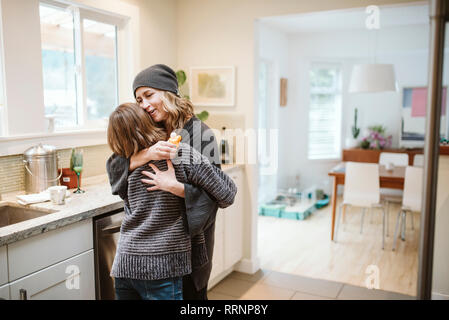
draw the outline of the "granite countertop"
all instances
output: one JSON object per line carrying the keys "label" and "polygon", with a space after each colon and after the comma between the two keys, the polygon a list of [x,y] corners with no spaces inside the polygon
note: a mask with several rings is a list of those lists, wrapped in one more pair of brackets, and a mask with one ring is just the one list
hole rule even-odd
{"label": "granite countertop", "polygon": [[[4,227],[0,228],[0,246],[6,245],[20,240],[65,226],[82,220],[87,219],[107,213],[111,211],[123,208],[123,202],[119,196],[112,195],[110,186],[107,175],[96,176],[83,179],[81,188],[87,192],[80,194],[73,194],[74,189],[70,189],[70,195],[66,200],[65,205],[59,205],[53,204],[49,201],[41,203],[24,206],[18,205],[16,195],[26,194],[24,191],[3,194],[1,204],[8,203],[14,206],[32,208],[52,212],[39,217]],[[222,170],[226,172],[230,172],[237,168],[243,168],[243,165],[223,165]]]}

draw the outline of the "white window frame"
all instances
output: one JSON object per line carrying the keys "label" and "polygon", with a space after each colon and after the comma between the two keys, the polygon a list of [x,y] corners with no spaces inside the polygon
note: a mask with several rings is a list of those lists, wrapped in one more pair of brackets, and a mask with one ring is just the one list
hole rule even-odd
{"label": "white window frame", "polygon": [[120,29],[123,28],[124,23],[123,19],[115,17],[110,14],[96,12],[92,9],[87,9],[62,2],[53,0],[39,0],[40,4],[44,4],[49,6],[72,11],[74,18],[74,37],[75,59],[76,98],[77,122],[78,125],[73,127],[56,128],[56,132],[73,131],[84,129],[88,129],[102,128],[106,126],[107,122],[101,119],[91,120],[87,120],[87,89],[86,85],[87,81],[86,76],[84,46],[83,20],[87,19],[109,24],[114,25],[116,29],[115,45],[116,65],[116,84],[117,92],[116,101],[119,101],[119,75],[118,34]]}
{"label": "white window frame", "polygon": [[310,144],[310,121],[308,121],[307,136],[307,160],[313,162],[323,162],[339,160],[341,159],[342,141],[342,130],[343,88],[343,73],[344,67],[343,63],[331,61],[325,61],[313,60],[309,61],[307,71],[308,69],[307,78],[308,95],[307,99],[308,103],[307,114],[308,119],[309,119],[311,108],[311,98],[312,90],[310,84],[310,72],[312,68],[319,67],[335,67],[339,69],[339,81],[338,88],[336,92],[337,96],[340,100],[340,102],[337,106],[337,119],[335,119],[337,126],[335,134],[336,134],[337,140],[336,153],[334,157],[317,158],[310,158],[309,154]]}
{"label": "white window frame", "polygon": [[[6,121],[7,117],[6,99],[5,82],[4,65],[3,34],[3,23],[0,23],[0,80],[2,84],[0,88],[0,138],[6,135],[8,131],[8,122]],[[0,21],[2,16],[1,0],[0,3]]]}
{"label": "white window frame", "polygon": [[[38,2],[37,8],[40,3],[62,7],[77,6],[85,18],[117,25],[117,63],[118,103],[129,101],[134,98],[129,87],[135,75],[140,69],[140,26],[139,21],[140,15],[138,7],[124,2],[117,3],[113,8],[113,12],[109,11],[110,6],[104,2],[93,3],[88,0],[69,1],[63,0],[32,0]],[[8,83],[8,77],[4,77],[5,105],[2,126],[3,132],[0,136],[0,156],[5,156],[23,153],[26,149],[39,143],[50,144],[58,148],[66,148],[96,145],[103,145],[107,143],[106,129],[107,122],[103,120],[101,126],[87,126],[74,128],[66,131],[57,131],[49,133],[41,129],[46,120],[43,112],[41,118],[35,120],[36,126],[29,128],[30,130],[11,133],[9,121],[17,122],[22,120],[18,118],[9,119],[14,115],[8,115],[9,98],[14,97],[7,95],[15,85],[15,83]],[[41,52],[41,46],[37,47],[33,45],[30,49],[35,53]],[[2,29],[1,38],[9,30]],[[36,19],[39,23],[34,28],[40,28],[40,20]],[[5,24],[0,18],[0,25]],[[26,27],[32,29],[35,25]],[[0,14],[2,3],[0,1]],[[10,65],[10,70],[15,66]],[[40,94],[44,95],[43,89]],[[38,10],[35,14],[39,16]],[[4,64],[8,62],[3,59]]]}

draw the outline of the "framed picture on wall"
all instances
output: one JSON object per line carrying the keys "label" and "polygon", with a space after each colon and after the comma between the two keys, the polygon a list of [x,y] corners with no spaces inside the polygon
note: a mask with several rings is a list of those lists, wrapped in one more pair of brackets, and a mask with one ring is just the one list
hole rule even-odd
{"label": "framed picture on wall", "polygon": [[[400,141],[401,147],[424,147],[425,131],[425,126],[427,102],[427,95],[428,89],[424,86],[408,86],[402,88],[402,119],[400,137]],[[447,86],[443,86],[442,103],[442,108],[440,128],[440,136],[445,137],[448,131],[448,127],[449,125],[447,115]]]}
{"label": "framed picture on wall", "polygon": [[195,106],[234,106],[235,102],[235,67],[231,66],[227,67],[190,67],[190,99]]}

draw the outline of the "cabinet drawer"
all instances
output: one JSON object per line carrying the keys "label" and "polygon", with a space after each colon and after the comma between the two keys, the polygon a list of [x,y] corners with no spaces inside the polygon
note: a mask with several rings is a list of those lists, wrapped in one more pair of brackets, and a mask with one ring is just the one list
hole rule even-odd
{"label": "cabinet drawer", "polygon": [[21,299],[20,291],[24,290],[28,300],[95,300],[94,258],[93,249],[52,266],[32,274],[14,282],[10,283],[10,292],[12,301]]}
{"label": "cabinet drawer", "polygon": [[88,219],[42,234],[19,241],[8,245],[9,282],[10,282],[64,260],[93,248],[93,240],[92,219]]}
{"label": "cabinet drawer", "polygon": [[1,248],[0,246],[0,286],[2,286],[4,284],[8,283],[8,276],[7,253],[7,248],[6,246],[2,246]]}
{"label": "cabinet drawer", "polygon": [[8,283],[7,285],[1,286],[0,287],[0,299],[10,300],[10,287]]}

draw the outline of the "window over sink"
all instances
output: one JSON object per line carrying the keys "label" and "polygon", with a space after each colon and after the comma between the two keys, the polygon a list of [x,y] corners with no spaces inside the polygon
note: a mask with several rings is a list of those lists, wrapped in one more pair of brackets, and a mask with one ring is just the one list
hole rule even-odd
{"label": "window over sink", "polygon": [[[140,29],[138,7],[119,0],[113,5],[108,1],[80,1],[52,0],[0,1],[0,35],[2,39],[0,46],[0,74],[3,78],[0,84],[0,97],[3,102],[0,107],[0,113],[4,117],[0,121],[0,156],[20,154],[26,149],[39,143],[49,144],[59,148],[106,144],[107,117],[120,101],[128,101],[134,99],[129,86],[139,69],[139,61],[140,44],[136,35]],[[55,120],[52,127],[51,118]]]}
{"label": "window over sink", "polygon": [[[1,53],[0,55],[0,136],[4,136],[5,134],[5,122],[6,124],[5,115],[5,96],[4,92],[3,67],[3,61]],[[3,52],[3,46],[2,35],[1,37],[2,32],[0,32],[0,52]]]}
{"label": "window over sink", "polygon": [[46,118],[54,118],[55,129],[59,131],[81,128],[97,128],[106,126],[108,116],[118,104],[117,45],[117,24],[109,17],[103,16],[99,13],[57,2],[42,1],[39,8],[40,13],[42,56],[45,114]]}

